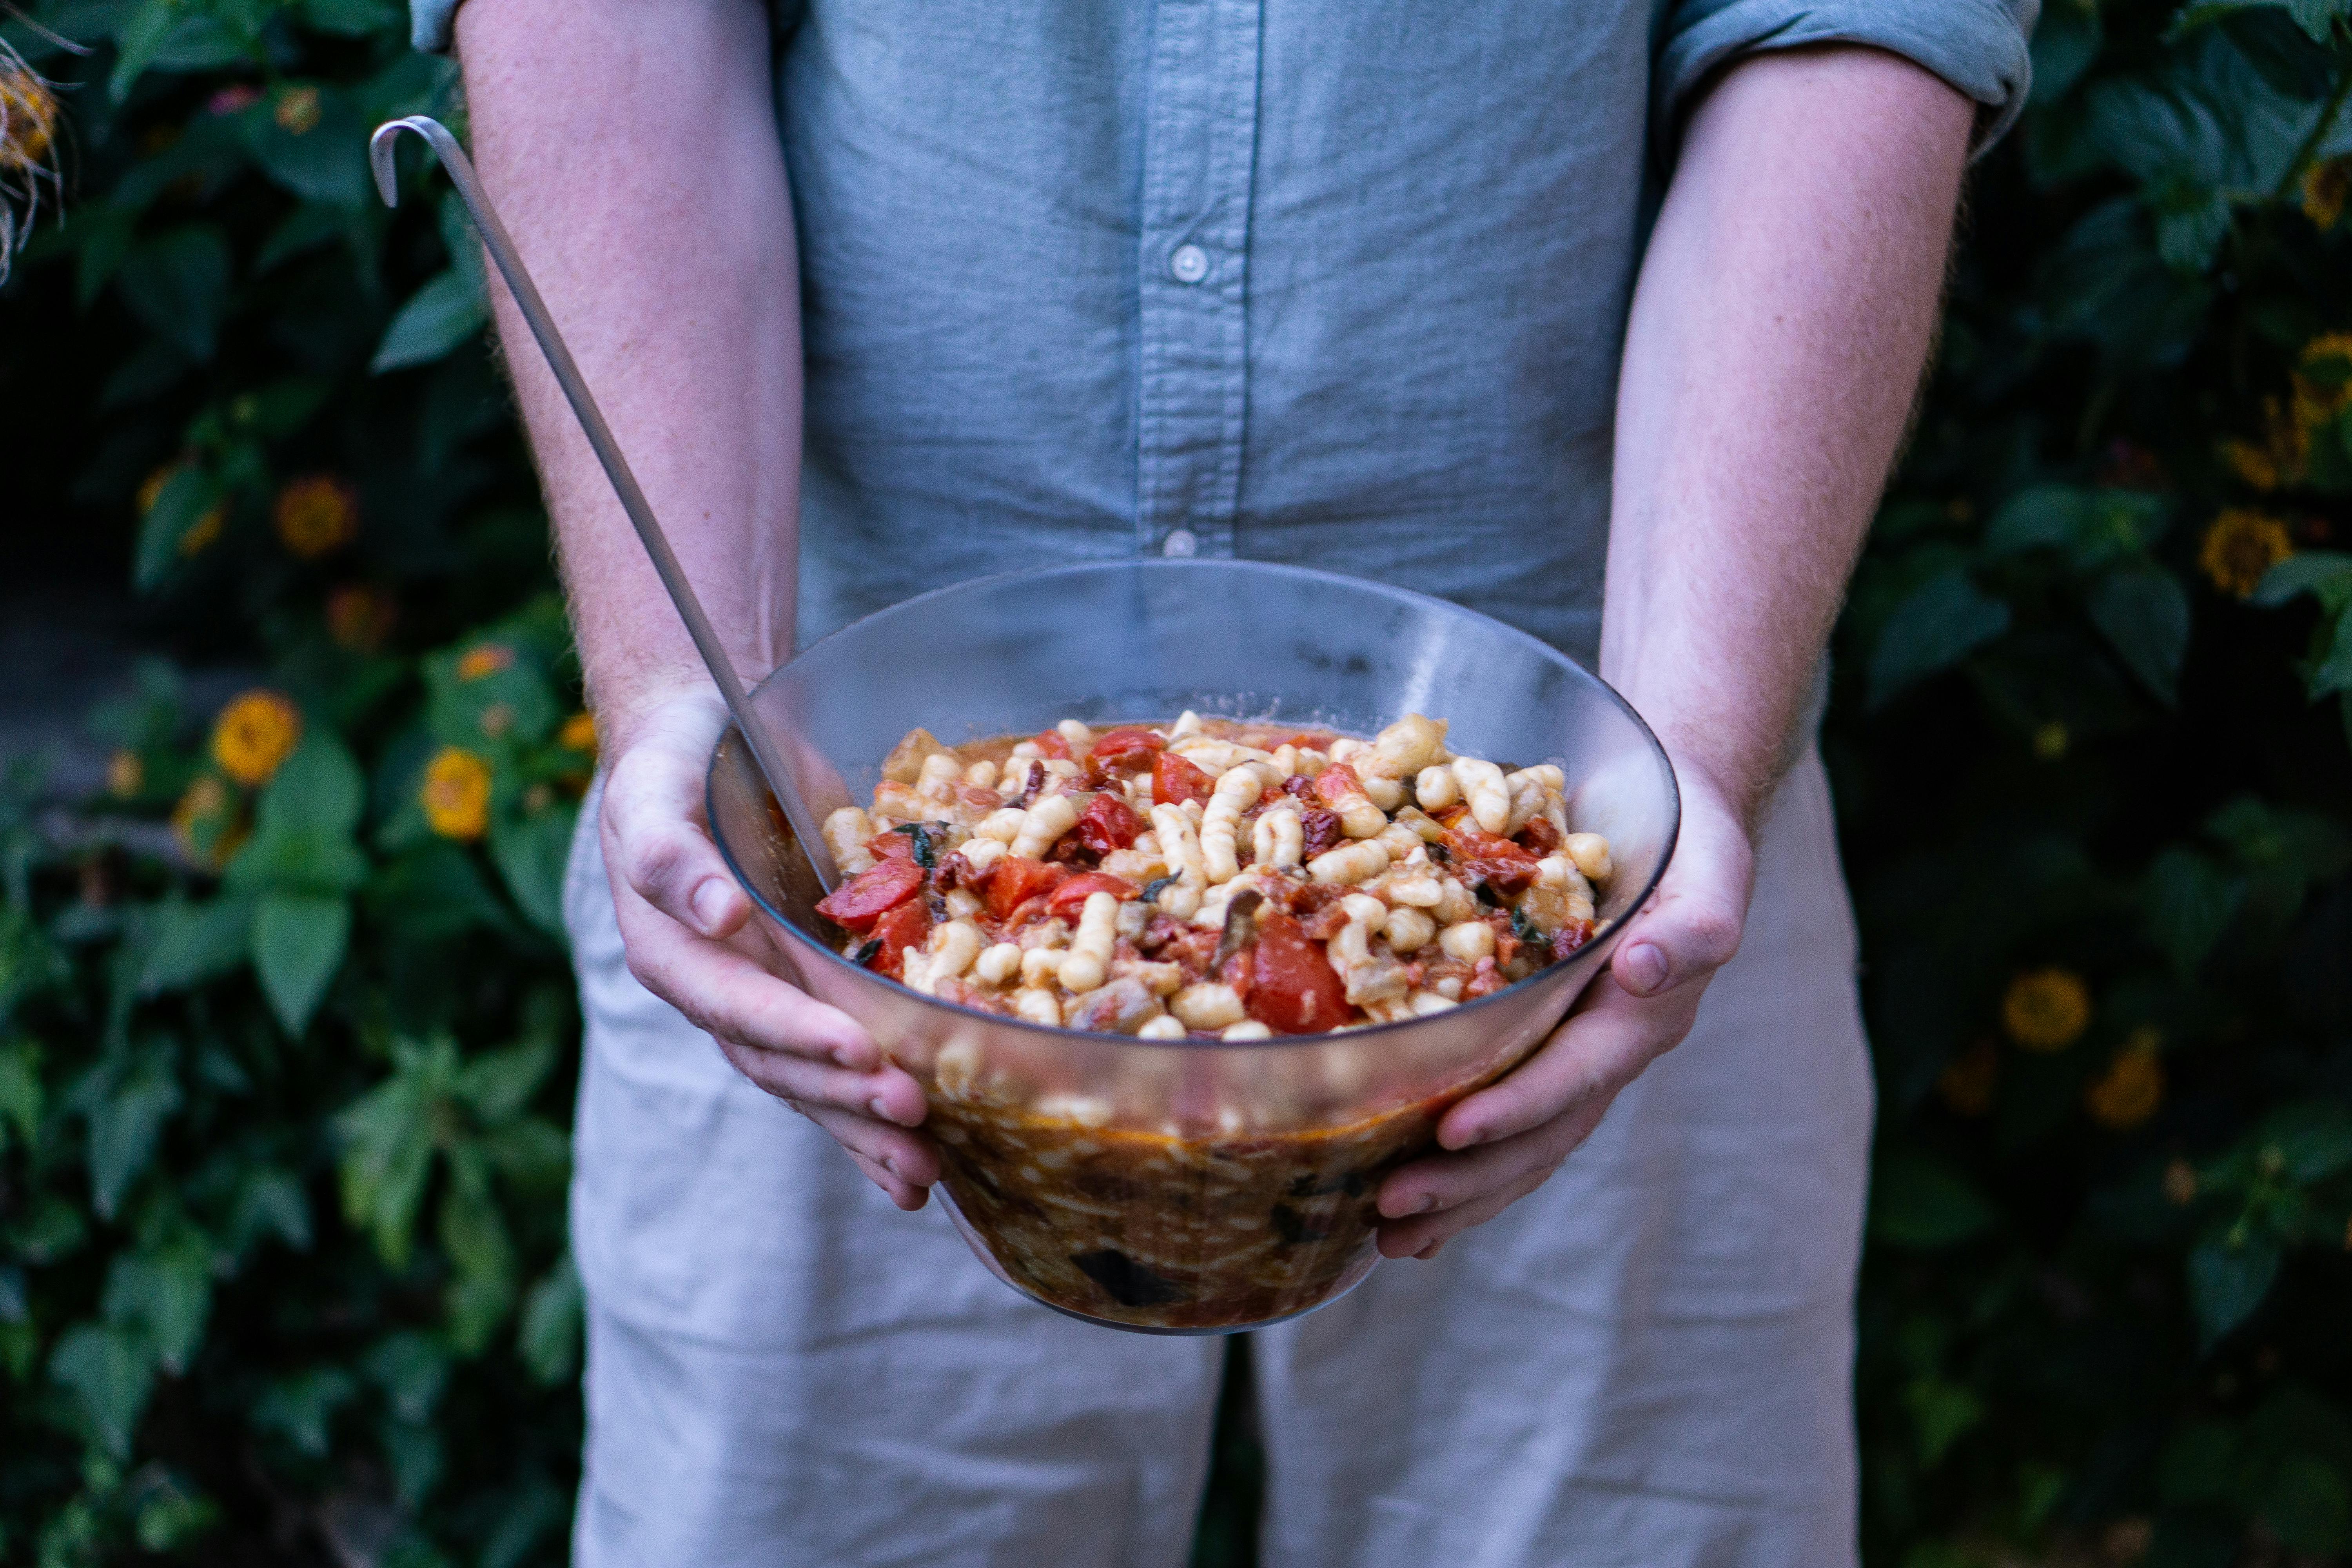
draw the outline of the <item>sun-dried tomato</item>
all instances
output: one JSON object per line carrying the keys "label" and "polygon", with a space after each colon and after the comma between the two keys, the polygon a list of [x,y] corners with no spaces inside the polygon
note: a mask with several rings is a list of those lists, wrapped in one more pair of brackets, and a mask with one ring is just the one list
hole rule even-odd
{"label": "sun-dried tomato", "polygon": [[911,948],[919,948],[928,940],[933,919],[926,900],[911,899],[886,911],[874,925],[872,935],[881,945],[868,964],[877,972],[897,979],[902,975],[904,953]]}
{"label": "sun-dried tomato", "polygon": [[1142,818],[1118,797],[1108,793],[1097,793],[1083,812],[1070,835],[1099,854],[1130,847],[1147,826]]}
{"label": "sun-dried tomato", "polygon": [[1344,837],[1340,817],[1336,812],[1315,806],[1302,813],[1303,853],[1310,860],[1338,847]]}
{"label": "sun-dried tomato", "polygon": [[1066,739],[1055,730],[1047,730],[1031,737],[1031,742],[1043,757],[1071,761],[1072,753]]}
{"label": "sun-dried tomato", "polygon": [[1464,985],[1461,1000],[1465,1002],[1476,999],[1505,988],[1510,983],[1500,972],[1496,959],[1489,957],[1477,960],[1472,976]]}
{"label": "sun-dried tomato", "polygon": [[1559,847],[1560,840],[1558,831],[1548,818],[1539,816],[1529,820],[1517,837],[1517,842],[1539,858]]}
{"label": "sun-dried tomato", "polygon": [[1061,868],[1033,859],[1008,855],[999,859],[990,872],[984,896],[989,914],[1003,921],[1026,900],[1050,892],[1069,875]]}
{"label": "sun-dried tomato", "polygon": [[1092,871],[1073,877],[1052,891],[1047,905],[1052,915],[1074,921],[1077,919],[1088,896],[1095,892],[1110,892],[1122,900],[1136,899],[1141,890],[1129,879],[1097,871]]}
{"label": "sun-dried tomato", "polygon": [[1569,917],[1554,935],[1552,949],[1554,961],[1564,960],[1591,941],[1595,929],[1594,921]]}
{"label": "sun-dried tomato", "polygon": [[1467,820],[1447,829],[1444,841],[1455,858],[1464,861],[1497,858],[1517,858],[1531,862],[1538,858],[1521,845],[1508,838],[1486,833]]}
{"label": "sun-dried tomato", "polygon": [[1301,918],[1301,928],[1305,935],[1312,941],[1328,942],[1349,924],[1351,917],[1339,903],[1334,902],[1326,905]]}
{"label": "sun-dried tomato", "polygon": [[940,861],[933,875],[933,889],[940,892],[950,891],[960,887],[972,886],[982,879],[971,863],[960,850],[950,853]]}
{"label": "sun-dried tomato", "polygon": [[1152,765],[1153,759],[1164,750],[1166,742],[1150,730],[1119,727],[1097,737],[1090,753],[1090,761],[1103,768],[1135,772]]}
{"label": "sun-dried tomato", "polygon": [[1181,756],[1164,752],[1155,757],[1153,763],[1153,800],[1158,805],[1177,805],[1188,799],[1208,800],[1213,791],[1213,781],[1202,770]]}
{"label": "sun-dried tomato", "polygon": [[1483,885],[1504,896],[1515,895],[1525,890],[1535,880],[1537,863],[1528,858],[1483,858],[1457,861],[1454,868],[1455,874],[1465,885],[1475,889]]}
{"label": "sun-dried tomato", "polygon": [[1339,807],[1363,794],[1361,784],[1354,770],[1346,763],[1335,763],[1327,766],[1314,780],[1317,793],[1324,803],[1334,807]]}
{"label": "sun-dried tomato", "polygon": [[880,860],[876,866],[842,885],[816,906],[818,911],[852,932],[869,932],[886,911],[909,901],[924,885],[924,871],[909,858]]}
{"label": "sun-dried tomato", "polygon": [[1322,947],[1307,939],[1294,918],[1274,910],[1260,921],[1257,940],[1251,951],[1254,963],[1251,992],[1247,1004],[1250,1015],[1279,1034],[1321,1034],[1347,1023],[1350,1015],[1343,984],[1331,967]]}
{"label": "sun-dried tomato", "polygon": [[1314,780],[1302,773],[1293,773],[1284,780],[1280,787],[1282,792],[1311,805],[1318,800]]}

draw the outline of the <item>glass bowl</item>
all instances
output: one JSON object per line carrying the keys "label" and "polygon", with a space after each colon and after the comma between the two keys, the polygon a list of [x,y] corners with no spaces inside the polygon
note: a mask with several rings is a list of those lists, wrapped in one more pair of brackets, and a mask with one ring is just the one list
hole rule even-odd
{"label": "glass bowl", "polygon": [[1555,1026],[1655,886],[1676,840],[1679,799],[1671,765],[1643,721],[1600,679],[1534,637],[1440,599],[1326,572],[1236,560],[1128,561],[1022,572],[940,589],[866,617],[814,644],[752,694],[814,810],[868,802],[884,757],[910,727],[925,726],[947,743],[1040,731],[1072,716],[1093,724],[1174,719],[1181,710],[1370,735],[1409,710],[1450,720],[1449,746],[1512,767],[1552,761],[1565,770],[1570,826],[1607,836],[1615,867],[1597,905],[1602,934],[1569,958],[1497,993],[1428,1017],[1339,1033],[1253,1042],[1152,1041],[1042,1026],[935,1000],[851,963],[830,945],[815,879],[732,730],[715,752],[707,785],[710,828],[800,986],[857,1019],[926,1089],[950,1215],[982,1262],[1003,1281],[1050,1307],[1089,1321],[1150,1333],[1225,1333],[1293,1317],[1337,1299],[1375,1265],[1373,1193],[1387,1172],[1433,1148],[1435,1122],[1451,1103],[1510,1069]]}

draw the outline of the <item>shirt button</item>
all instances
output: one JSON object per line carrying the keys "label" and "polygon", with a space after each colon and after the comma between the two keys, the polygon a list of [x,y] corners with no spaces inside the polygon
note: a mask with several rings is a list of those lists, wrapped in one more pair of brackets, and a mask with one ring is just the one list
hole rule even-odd
{"label": "shirt button", "polygon": [[1176,248],[1171,254],[1170,263],[1171,274],[1178,282],[1189,285],[1198,283],[1205,278],[1209,270],[1209,259],[1205,251],[1198,245],[1187,244]]}
{"label": "shirt button", "polygon": [[1171,531],[1163,542],[1162,551],[1165,556],[1174,558],[1192,557],[1196,553],[1198,543],[1195,534],[1188,529],[1180,527]]}

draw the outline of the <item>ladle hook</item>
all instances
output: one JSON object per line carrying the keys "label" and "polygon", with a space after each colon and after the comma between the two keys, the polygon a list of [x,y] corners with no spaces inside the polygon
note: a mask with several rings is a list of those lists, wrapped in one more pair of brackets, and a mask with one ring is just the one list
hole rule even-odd
{"label": "ladle hook", "polygon": [[431,117],[417,115],[388,121],[373,132],[368,154],[377,187],[386,205],[397,206],[396,142],[402,130],[414,132],[428,142],[449,175],[492,259],[506,282],[761,769],[824,889],[832,891],[840,876],[816,820],[797,789],[769,731],[752,710],[743,686],[500,220],[489,202],[464,150],[447,129]]}

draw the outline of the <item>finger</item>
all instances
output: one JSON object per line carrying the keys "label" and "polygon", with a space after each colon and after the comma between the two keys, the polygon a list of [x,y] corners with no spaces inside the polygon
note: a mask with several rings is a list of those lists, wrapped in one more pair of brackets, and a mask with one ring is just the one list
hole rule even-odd
{"label": "finger", "polygon": [[1402,1220],[1382,1222],[1377,1229],[1377,1245],[1383,1257],[1432,1258],[1454,1237],[1489,1221],[1539,1186],[1549,1173],[1530,1176],[1461,1207]]}
{"label": "finger", "polygon": [[898,1208],[910,1212],[921,1210],[928,1203],[929,1187],[908,1184],[858,1153],[851,1151],[851,1159],[860,1171],[889,1197]]}
{"label": "finger", "polygon": [[1497,1190],[1530,1190],[1548,1177],[1599,1123],[1614,1098],[1614,1089],[1591,1096],[1573,1110],[1526,1132],[1464,1152],[1438,1154],[1412,1162],[1384,1180],[1376,1197],[1377,1210],[1384,1219],[1401,1219],[1473,1205]]}
{"label": "finger", "polygon": [[599,825],[610,873],[617,885],[624,884],[674,920],[706,937],[730,935],[750,918],[752,906],[717,851],[704,821],[703,774],[709,746],[699,743],[699,728],[677,720],[646,731],[614,765],[604,790]]}
{"label": "finger", "polygon": [[[615,894],[629,966],[642,983],[708,1032],[750,1046],[830,1062],[856,1072],[873,1072],[883,1065],[882,1053],[866,1030],[845,1014],[819,1002],[768,973],[746,954],[727,944],[700,939],[624,888]],[[902,1096],[884,1114],[899,1121],[898,1110],[912,1109]]]}
{"label": "finger", "polygon": [[1654,1002],[1628,995],[1609,975],[1597,976],[1582,1005],[1533,1055],[1496,1082],[1455,1104],[1442,1120],[1437,1133],[1440,1147],[1455,1151],[1513,1137],[1563,1115],[1597,1095],[1611,1097],[1687,1034],[1695,1017],[1700,992],[1696,987]]}
{"label": "finger", "polygon": [[[869,1072],[855,1072],[821,1060],[747,1045],[715,1036],[729,1061],[755,1086],[813,1116],[819,1107],[837,1110],[862,1121],[904,1127],[920,1124],[925,1110],[920,1085],[898,1067],[887,1063]],[[901,1082],[913,1087],[914,1100],[912,1121]]]}
{"label": "finger", "polygon": [[1612,957],[1611,970],[1626,991],[1635,996],[1655,996],[1706,975],[1731,959],[1739,946],[1753,876],[1754,850],[1737,817],[1713,805],[1703,792],[1694,791],[1674,860],[1652,901],[1636,916]]}
{"label": "finger", "polygon": [[940,1179],[941,1170],[936,1149],[929,1139],[917,1132],[843,1111],[832,1106],[803,1103],[802,1112],[880,1179],[886,1176],[885,1191],[897,1187],[918,1191],[924,1190]]}

